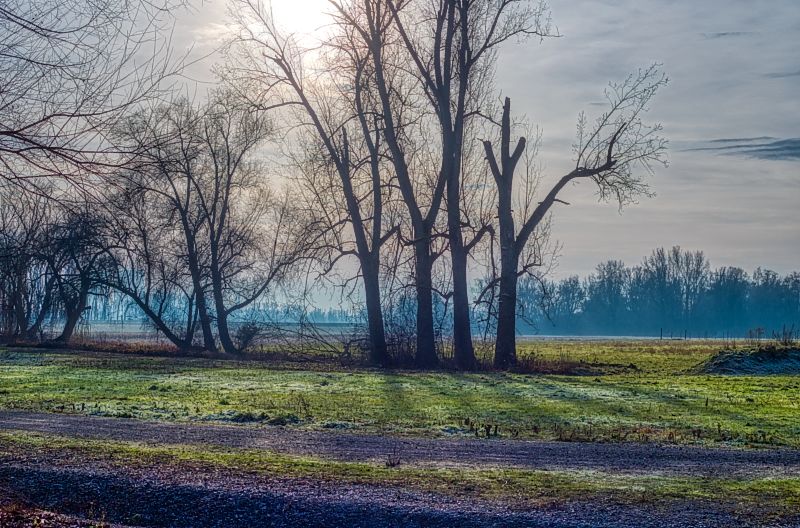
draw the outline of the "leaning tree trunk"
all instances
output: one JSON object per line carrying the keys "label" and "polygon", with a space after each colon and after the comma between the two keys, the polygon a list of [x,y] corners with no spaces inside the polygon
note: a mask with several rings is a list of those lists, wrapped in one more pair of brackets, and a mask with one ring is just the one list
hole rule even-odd
{"label": "leaning tree trunk", "polygon": [[108,283],[107,285],[115,287],[118,291],[134,301],[134,302],[150,320],[153,324],[169,341],[173,343],[178,350],[183,353],[193,350],[191,341],[182,339],[172,330],[164,319],[150,307],[148,303],[141,297],[132,290],[122,287],[118,284],[114,285]]}
{"label": "leaning tree trunk", "polygon": [[65,322],[61,333],[54,341],[58,343],[68,344],[73,336],[76,327],[80,319],[81,314],[84,308],[77,303],[73,306],[65,309]]}
{"label": "leaning tree trunk", "polygon": [[37,340],[41,338],[45,318],[50,311],[52,304],[53,291],[55,286],[55,275],[46,280],[45,285],[45,293],[41,304],[32,325],[26,331],[26,337],[31,340]]}

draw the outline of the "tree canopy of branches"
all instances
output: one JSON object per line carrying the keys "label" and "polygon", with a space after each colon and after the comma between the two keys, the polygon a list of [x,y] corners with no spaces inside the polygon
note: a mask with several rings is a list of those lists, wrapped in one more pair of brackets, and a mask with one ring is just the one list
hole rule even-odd
{"label": "tree canopy of branches", "polygon": [[0,4],[0,69],[4,76],[0,92],[0,178],[31,190],[44,190],[47,180],[53,177],[79,183],[89,174],[104,174],[128,160],[133,153],[129,149],[110,140],[109,133],[125,111],[155,95],[164,79],[177,67],[170,59],[169,40],[164,35],[170,21],[169,10],[179,4],[170,0],[145,1],[107,0],[88,2],[80,0],[8,0]]}
{"label": "tree canopy of branches", "polygon": [[[355,232],[357,252],[366,289],[372,292],[369,253],[379,250],[374,239],[371,248],[361,241],[363,213],[355,207],[357,198],[348,185],[352,173],[342,159],[350,144],[345,142],[348,121],[361,122],[360,135],[370,146],[374,170],[388,175],[382,179],[376,174],[373,191],[390,182],[397,189],[406,209],[407,230],[401,223],[401,240],[414,251],[413,284],[416,297],[416,356],[419,367],[437,363],[433,316],[433,264],[443,251],[434,249],[435,238],[446,240],[451,262],[448,272],[451,291],[439,292],[452,301],[454,352],[456,363],[463,368],[474,368],[467,273],[468,255],[488,229],[475,229],[475,239],[465,241],[463,231],[467,221],[465,210],[463,161],[474,146],[475,121],[486,111],[493,90],[492,75],[497,48],[507,40],[530,35],[545,36],[551,33],[546,5],[520,0],[499,2],[452,0],[433,2],[367,0],[330,2],[334,26],[333,35],[323,43],[323,50],[332,50],[339,59],[329,68],[310,65],[311,50],[303,50],[291,36],[283,36],[268,4],[257,0],[241,0],[233,9],[240,31],[234,47],[238,64],[229,70],[230,77],[264,106],[295,105],[303,108],[302,123],[312,126],[324,146],[325,153],[340,175],[348,219]],[[391,172],[376,159],[376,155],[389,161]],[[373,193],[371,210],[381,210],[375,206],[380,193]],[[445,211],[446,222],[438,223]],[[372,228],[373,237],[382,230]]]}

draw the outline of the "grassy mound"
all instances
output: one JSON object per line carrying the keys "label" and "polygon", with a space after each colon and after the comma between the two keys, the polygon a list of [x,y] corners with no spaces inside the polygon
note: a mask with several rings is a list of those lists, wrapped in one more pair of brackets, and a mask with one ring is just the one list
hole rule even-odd
{"label": "grassy mound", "polygon": [[787,375],[800,374],[800,348],[790,347],[767,346],[753,350],[724,350],[701,364],[699,370],[704,373],[735,375]]}

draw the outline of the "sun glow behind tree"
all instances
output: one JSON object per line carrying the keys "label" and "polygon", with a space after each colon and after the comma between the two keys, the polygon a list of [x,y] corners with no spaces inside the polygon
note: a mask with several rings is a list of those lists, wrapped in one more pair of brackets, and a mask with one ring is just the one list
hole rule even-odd
{"label": "sun glow behind tree", "polygon": [[291,34],[298,43],[307,46],[313,46],[319,44],[320,34],[324,34],[325,26],[331,22],[327,14],[330,10],[327,0],[271,0],[271,5],[276,23],[284,33]]}

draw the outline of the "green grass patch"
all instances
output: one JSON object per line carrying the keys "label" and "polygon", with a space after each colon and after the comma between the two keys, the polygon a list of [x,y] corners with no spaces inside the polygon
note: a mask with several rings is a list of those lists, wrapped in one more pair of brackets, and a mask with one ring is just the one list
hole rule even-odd
{"label": "green grass patch", "polygon": [[533,375],[491,372],[471,373],[358,370],[307,370],[258,362],[68,353],[22,349],[0,350],[0,409],[19,409],[188,422],[262,423],[314,429],[346,429],[358,432],[420,436],[485,435],[484,425],[496,426],[501,437],[602,441],[655,441],[708,444],[800,446],[800,376],[733,376],[697,374],[693,369],[717,350],[712,343],[685,342],[537,343],[522,344],[521,357],[543,365],[577,366],[591,375]]}

